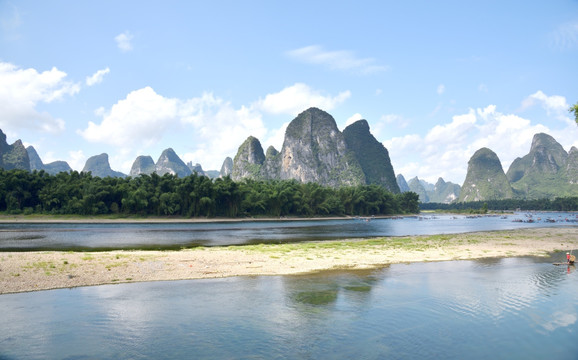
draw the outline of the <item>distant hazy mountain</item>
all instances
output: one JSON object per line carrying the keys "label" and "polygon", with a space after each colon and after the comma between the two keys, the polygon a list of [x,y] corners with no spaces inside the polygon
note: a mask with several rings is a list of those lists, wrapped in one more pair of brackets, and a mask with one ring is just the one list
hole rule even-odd
{"label": "distant hazy mountain", "polygon": [[198,175],[211,177],[206,174],[206,173],[202,168],[202,166],[198,163],[197,162],[194,166],[192,163],[193,162],[189,162],[185,165],[191,170],[191,173],[195,173]]}
{"label": "distant hazy mountain", "polygon": [[396,181],[400,190],[400,192],[407,192],[411,191],[407,182],[402,174],[398,174],[396,178]]}
{"label": "distant hazy mountain", "polygon": [[142,174],[151,175],[155,170],[155,164],[151,156],[143,156],[141,155],[136,158],[132,166],[129,174],[132,178]]}
{"label": "distant hazy mountain", "polygon": [[226,157],[226,158],[223,163],[219,173],[219,176],[222,177],[231,176],[233,167],[233,161],[230,157]]}
{"label": "distant hazy mountain", "polygon": [[109,159],[108,154],[104,153],[102,154],[90,157],[86,162],[82,172],[91,172],[92,176],[104,178],[105,177],[127,177],[123,173],[112,170],[109,163]]}
{"label": "distant hazy mountain", "polygon": [[138,156],[133,163],[130,173],[130,176],[134,177],[143,174],[148,175],[155,173],[160,176],[169,173],[180,177],[184,177],[192,174],[194,168],[201,175],[206,175],[198,163],[196,167],[191,164],[185,164],[180,157],[176,154],[172,148],[168,148],[163,151],[155,164],[151,156]]}
{"label": "distant hazy mountain", "polygon": [[205,171],[204,172],[205,176],[206,176],[212,179],[215,179],[220,177],[220,171],[214,170],[207,170]]}
{"label": "distant hazy mountain", "polygon": [[64,161],[55,161],[48,164],[44,164],[41,159],[37,152],[33,146],[29,146],[26,148],[30,161],[30,170],[43,170],[48,173],[53,175],[57,174],[61,172],[68,172],[72,170],[68,163]]}
{"label": "distant hazy mountain", "polygon": [[428,192],[430,202],[443,203],[449,204],[455,201],[459,198],[461,191],[461,187],[458,185],[450,182],[446,182],[440,177],[434,186],[433,191]]}
{"label": "distant hazy mountain", "polygon": [[459,198],[461,187],[458,185],[451,182],[446,182],[440,177],[435,185],[415,177],[407,184],[403,175],[399,174],[397,177],[398,184],[405,189],[403,192],[411,191],[417,193],[420,197],[420,202],[426,203],[430,202],[441,203],[450,203],[455,201]]}
{"label": "distant hazy mountain", "polygon": [[423,182],[419,180],[417,176],[409,180],[408,184],[410,191],[414,192],[414,193],[418,194],[419,198],[419,202],[426,203],[430,202],[429,196],[424,186]]}
{"label": "distant hazy mountain", "polygon": [[155,170],[157,174],[161,176],[165,174],[165,173],[169,173],[180,177],[184,177],[192,174],[191,170],[187,166],[174,151],[172,148],[167,148],[169,149],[164,150],[157,161],[155,165]]}

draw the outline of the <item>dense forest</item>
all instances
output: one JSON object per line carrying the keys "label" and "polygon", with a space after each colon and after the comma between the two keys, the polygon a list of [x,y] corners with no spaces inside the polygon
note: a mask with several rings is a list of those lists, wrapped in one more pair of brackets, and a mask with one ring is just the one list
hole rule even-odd
{"label": "dense forest", "polygon": [[384,188],[376,185],[353,186],[336,188],[326,187],[313,183],[302,183],[292,180],[258,181],[246,179],[236,182],[227,177],[214,180],[195,174],[183,178],[168,174],[160,176],[155,173],[131,178],[94,177],[89,173],[73,171],[51,175],[43,171],[5,170],[0,169],[0,211],[9,214],[45,214],[102,215],[108,214],[149,216],[212,217],[246,217],[261,216],[265,217],[298,216],[310,217],[317,216],[343,215],[360,216],[419,213],[418,195],[412,192],[399,194],[393,194]]}
{"label": "dense forest", "polygon": [[517,199],[491,200],[472,202],[461,202],[448,204],[438,203],[425,203],[420,205],[420,210],[443,210],[441,211],[477,212],[481,210],[508,211],[513,211],[517,210],[524,211],[578,211],[578,197],[559,197],[552,200],[548,199],[525,200]]}

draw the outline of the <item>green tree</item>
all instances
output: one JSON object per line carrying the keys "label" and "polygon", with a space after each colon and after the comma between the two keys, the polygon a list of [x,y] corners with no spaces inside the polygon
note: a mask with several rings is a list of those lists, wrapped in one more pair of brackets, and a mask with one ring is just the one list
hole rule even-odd
{"label": "green tree", "polygon": [[578,102],[569,108],[569,112],[573,113],[574,114],[576,123],[578,124]]}
{"label": "green tree", "polygon": [[[168,174],[160,176],[155,173],[131,178],[94,177],[90,174],[73,171],[50,175],[43,171],[6,170],[0,169],[0,211],[29,214],[36,213],[89,215],[108,214],[137,214],[142,215],[199,217],[280,216],[372,215],[381,215],[418,212],[417,194],[393,194],[381,185],[364,185],[336,188],[323,186],[316,183],[302,183],[296,180],[261,180],[245,179],[237,183],[229,177],[214,180],[195,174],[182,178]],[[566,209],[575,208],[577,200],[558,199],[555,207]],[[501,203],[497,205],[488,203],[489,207],[514,205]],[[550,203],[540,202],[541,207],[552,207]],[[516,207],[533,206],[538,204],[527,203]]]}
{"label": "green tree", "polygon": [[159,206],[160,206],[159,210],[162,215],[175,215],[180,211],[181,207],[180,203],[180,199],[179,194],[166,192],[161,194],[159,198],[160,202]]}

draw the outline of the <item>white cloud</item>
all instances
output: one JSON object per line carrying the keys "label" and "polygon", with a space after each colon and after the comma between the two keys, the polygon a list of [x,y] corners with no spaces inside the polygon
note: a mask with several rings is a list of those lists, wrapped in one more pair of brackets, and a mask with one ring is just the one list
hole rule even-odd
{"label": "white cloud", "polygon": [[391,124],[395,124],[397,128],[401,129],[405,128],[409,125],[410,121],[402,116],[401,115],[393,114],[389,114],[385,115],[382,115],[380,119],[380,123],[387,124],[387,125]]}
{"label": "white cloud", "polygon": [[473,109],[467,114],[454,116],[451,122],[446,124],[434,126],[425,137],[426,143],[433,144],[450,140],[451,142],[458,141],[462,141],[471,132],[476,120],[476,119]]}
{"label": "white cloud", "polygon": [[125,99],[121,100],[112,106],[111,110],[103,114],[101,124],[89,123],[87,129],[79,132],[87,141],[105,143],[122,148],[128,148],[143,144],[146,147],[157,143],[162,137],[166,129],[174,123],[178,115],[177,100],[164,97],[158,94],[149,86],[129,93]]}
{"label": "white cloud", "polygon": [[394,114],[387,114],[380,117],[379,121],[370,123],[371,133],[378,139],[382,137],[382,132],[389,130],[393,128],[398,129],[403,129],[408,127],[410,123],[410,120],[400,115]]}
{"label": "white cloud", "polygon": [[321,46],[315,45],[311,45],[286,52],[291,57],[299,61],[319,65],[326,66],[332,70],[351,71],[363,74],[371,74],[381,72],[388,70],[388,66],[377,64],[375,58],[358,58],[353,52],[344,50],[334,51],[326,51]]}
{"label": "white cloud", "polygon": [[[407,180],[416,176],[435,184],[438,177],[443,177],[445,181],[450,181],[462,185],[467,171],[467,163],[475,151],[483,147],[487,147],[494,151],[500,159],[505,173],[515,158],[523,156],[529,152],[533,136],[537,133],[543,132],[548,133],[560,141],[549,128],[539,124],[534,125],[528,120],[513,114],[503,114],[496,110],[496,106],[490,105],[485,108],[477,109],[470,109],[469,113],[453,116],[450,122],[432,127],[424,136],[413,134],[394,138],[383,143],[389,151],[396,174],[403,174]],[[575,135],[578,131],[573,128],[569,128]]]}
{"label": "white cloud", "polygon": [[133,36],[129,31],[125,31],[114,38],[117,44],[117,46],[122,52],[126,52],[130,51],[134,48],[133,47],[131,42],[133,38]]}
{"label": "white cloud", "polygon": [[51,133],[56,133],[64,130],[65,124],[62,119],[56,119],[46,112],[39,112],[36,108],[39,103],[50,103],[54,101],[63,99],[66,95],[72,96],[80,91],[80,85],[65,80],[67,74],[54,67],[50,70],[39,73],[36,69],[22,69],[12,64],[0,62],[0,110],[0,128],[6,131],[13,131],[24,128],[30,128]]}
{"label": "white cloud", "polygon": [[18,40],[21,36],[19,30],[22,23],[20,15],[18,8],[9,2],[0,2],[0,26],[1,32],[3,36],[6,40],[13,41]]}
{"label": "white cloud", "polygon": [[325,95],[320,92],[310,88],[309,86],[303,83],[298,83],[285,88],[277,93],[269,94],[263,99],[254,104],[255,107],[263,111],[273,114],[286,114],[294,116],[311,107],[317,107],[329,111],[339,104],[348,99],[351,95],[350,91],[345,91],[341,92],[335,96]]}
{"label": "white cloud", "polygon": [[[203,97],[189,100],[183,110],[182,115],[187,115],[182,118],[182,123],[193,125],[193,130],[198,140],[198,144],[195,144],[195,151],[187,158],[194,163],[201,163],[204,170],[213,169],[219,170],[225,157],[229,156],[234,157],[239,147],[248,136],[253,136],[261,140],[267,135],[267,130],[264,125],[260,113],[251,108],[243,106],[236,110],[230,103],[215,97],[211,94],[204,94]],[[263,147],[267,145],[262,142]]]}
{"label": "white cloud", "polygon": [[445,86],[444,84],[440,84],[440,86],[439,84],[436,91],[438,95],[442,95],[445,91]]}
{"label": "white cloud", "polygon": [[345,127],[346,127],[354,123],[359,120],[363,119],[363,116],[359,113],[357,113],[353,115],[346,120]]}
{"label": "white cloud", "polygon": [[101,83],[105,75],[109,73],[110,69],[107,67],[106,69],[98,70],[97,72],[90,76],[86,78],[86,85],[88,86],[92,86],[96,84]]}
{"label": "white cloud", "polygon": [[[288,127],[289,123],[290,122],[286,122],[282,124],[282,126],[278,129],[269,131],[269,135],[270,135],[262,145],[265,147],[272,146],[278,151],[281,151],[285,136],[286,128]],[[263,150],[266,151],[266,148]]]}
{"label": "white cloud", "polygon": [[578,47],[578,22],[571,22],[560,25],[555,31],[553,31],[550,35],[551,42],[554,47],[564,50]]}
{"label": "white cloud", "polygon": [[525,110],[535,105],[538,105],[545,110],[547,116],[565,124],[565,127],[551,130],[547,133],[554,137],[557,141],[566,147],[567,152],[572,145],[578,147],[578,128],[576,125],[575,121],[570,115],[568,110],[570,106],[568,104],[565,97],[558,95],[549,96],[541,91],[538,91],[523,100],[521,110]]}
{"label": "white cloud", "polygon": [[105,115],[106,113],[106,109],[102,106],[94,110],[94,114],[97,116],[101,117]]}
{"label": "white cloud", "polygon": [[266,129],[262,119],[262,113],[281,114],[294,116],[312,106],[330,110],[350,96],[349,90],[333,96],[323,94],[304,84],[298,83],[277,93],[267,95],[263,100],[258,100],[248,106],[235,107],[230,103],[210,93],[205,93],[198,97],[187,99],[168,98],[155,92],[150,86],[133,91],[108,109],[99,108],[93,113],[101,120],[97,121],[89,121],[85,129],[77,131],[83,138],[91,142],[111,145],[119,156],[110,158],[111,166],[126,173],[130,170],[130,165],[138,155],[150,155],[155,159],[163,149],[181,143],[186,144],[184,148],[173,148],[184,160],[202,164],[204,169],[219,169],[226,156],[235,156],[239,146],[249,136],[257,136],[265,150],[269,145],[273,145],[277,150],[281,149],[287,122],[277,129]]}
{"label": "white cloud", "polygon": [[87,159],[82,150],[77,150],[79,151],[69,151],[68,156],[69,157],[67,162],[71,168],[78,171],[82,171],[83,168]]}
{"label": "white cloud", "polygon": [[219,169],[226,156],[234,156],[239,145],[250,135],[262,139],[268,133],[261,119],[261,114],[254,109],[243,106],[236,109],[229,103],[209,93],[205,93],[200,97],[185,100],[165,97],[156,93],[150,86],[128,93],[125,99],[120,100],[107,111],[100,109],[95,113],[101,114],[101,123],[89,122],[87,128],[78,132],[88,141],[113,145],[120,156],[110,159],[112,167],[128,173],[132,161],[139,155],[152,155],[154,160],[159,154],[147,154],[152,150],[159,150],[155,147],[159,145],[165,148],[174,146],[170,140],[188,143],[186,148],[173,149],[186,160],[201,163],[204,169]]}
{"label": "white cloud", "polygon": [[553,116],[557,119],[568,124],[576,123],[569,116],[568,110],[570,106],[568,104],[564,96],[556,95],[549,96],[541,91],[537,91],[537,92],[531,95],[522,101],[522,110],[527,109],[537,104],[541,105],[542,108],[546,110],[546,111],[549,116]]}
{"label": "white cloud", "polygon": [[566,112],[569,107],[566,101],[565,97],[557,95],[548,96],[541,91],[537,91],[537,92],[531,95],[522,102],[526,106],[531,106],[536,103],[540,103],[545,110],[549,111]]}

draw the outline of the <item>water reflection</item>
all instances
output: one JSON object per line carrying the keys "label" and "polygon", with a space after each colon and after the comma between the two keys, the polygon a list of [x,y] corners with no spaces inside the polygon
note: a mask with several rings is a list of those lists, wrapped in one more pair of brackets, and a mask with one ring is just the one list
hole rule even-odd
{"label": "water reflection", "polygon": [[0,296],[0,307],[4,310],[0,322],[0,358],[192,358],[230,359],[237,358],[331,358],[340,359],[363,358],[457,358],[479,359],[542,358],[571,359],[578,351],[575,335],[578,330],[578,274],[551,264],[552,259],[518,258],[397,265],[374,271],[334,272],[305,276],[257,277],[113,285]]}
{"label": "water reflection", "polygon": [[[335,272],[325,272],[318,274],[302,276],[285,277],[283,280],[284,289],[292,303],[296,306],[303,304],[308,305],[328,305],[336,303],[339,297],[355,297],[355,302],[363,303],[369,299],[372,286],[378,281],[375,273],[384,274],[386,268],[378,271],[374,270],[362,270],[345,272],[341,271]],[[339,279],[338,283],[335,279]]]}

